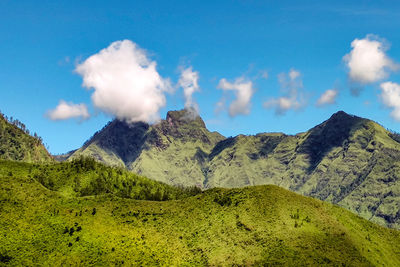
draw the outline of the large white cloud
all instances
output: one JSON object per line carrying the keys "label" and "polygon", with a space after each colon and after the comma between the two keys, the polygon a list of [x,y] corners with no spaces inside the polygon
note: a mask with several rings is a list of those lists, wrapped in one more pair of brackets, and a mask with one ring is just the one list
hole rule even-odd
{"label": "large white cloud", "polygon": [[338,95],[339,91],[335,89],[328,89],[323,93],[317,101],[317,106],[322,106],[326,105],[333,104],[336,102],[336,98]]}
{"label": "large white cloud", "polygon": [[[232,117],[236,116],[240,114],[244,115],[248,115],[250,112],[251,102],[251,98],[255,91],[253,85],[251,81],[247,81],[242,77],[236,79],[233,83],[229,82],[224,78],[219,81],[217,88],[226,91],[234,91],[235,95],[235,99],[230,103],[229,108],[229,115]],[[221,109],[221,105],[224,105],[224,100],[217,103],[217,109]]]}
{"label": "large white cloud", "polygon": [[298,110],[305,106],[306,102],[304,94],[301,90],[303,88],[303,84],[301,78],[301,74],[298,70],[292,69],[287,73],[282,73],[278,75],[278,80],[280,84],[283,96],[277,98],[273,98],[268,100],[263,104],[265,108],[275,108],[275,113],[279,115],[283,115],[289,110]]}
{"label": "large white cloud", "polygon": [[400,84],[395,83],[391,82],[385,82],[381,84],[380,83],[381,94],[380,96],[383,103],[386,107],[391,108],[393,109],[391,113],[392,118],[393,118],[398,121],[400,121]]}
{"label": "large white cloud", "polygon": [[399,65],[396,63],[385,54],[388,49],[388,46],[385,41],[381,40],[376,35],[368,35],[363,39],[355,39],[351,44],[352,49],[350,53],[345,55],[343,59],[346,63],[349,70],[349,76],[352,81],[364,84],[374,83],[388,77],[390,71],[395,71],[399,69]]}
{"label": "large white cloud", "polygon": [[185,105],[184,105],[186,109],[193,110],[198,113],[198,105],[193,99],[193,93],[194,93],[200,90],[200,88],[198,84],[199,77],[199,73],[197,71],[193,71],[192,68],[193,67],[189,67],[185,69],[183,67],[181,70],[181,74],[180,78],[178,82],[178,85],[183,88],[185,100]]}
{"label": "large white cloud", "polygon": [[91,56],[82,63],[76,66],[76,72],[82,76],[83,80],[83,86],[94,91],[91,97],[94,106],[107,113],[115,116],[120,119],[130,122],[143,121],[151,123],[159,120],[159,111],[166,103],[165,92],[171,89],[169,80],[163,79],[156,70],[156,62],[149,59],[145,50],[139,48],[137,44],[129,40],[113,42],[110,46]]}
{"label": "large white cloud", "polygon": [[90,116],[87,108],[85,104],[78,104],[68,103],[61,99],[58,105],[55,109],[47,111],[49,112],[45,115],[52,120],[66,120],[71,118],[75,118],[88,119]]}

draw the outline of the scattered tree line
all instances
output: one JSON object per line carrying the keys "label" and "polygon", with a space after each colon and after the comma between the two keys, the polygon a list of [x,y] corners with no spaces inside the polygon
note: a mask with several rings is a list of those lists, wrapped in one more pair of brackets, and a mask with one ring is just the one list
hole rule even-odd
{"label": "scattered tree line", "polygon": [[11,116],[9,117],[5,115],[0,111],[0,118],[15,126],[26,134],[31,136],[36,139],[39,144],[43,144],[43,140],[35,131],[32,135],[26,125],[17,119],[16,119]]}
{"label": "scattered tree line", "polygon": [[73,189],[67,191],[72,192],[73,196],[81,197],[86,196],[106,194],[111,194],[119,197],[143,200],[163,201],[168,200],[179,199],[201,193],[201,189],[197,187],[184,187],[172,186],[134,174],[120,167],[115,167],[107,166],[96,161],[90,157],[84,157],[82,156],[71,161],[42,165],[38,164],[31,168],[29,175],[51,190],[57,191],[69,188]]}

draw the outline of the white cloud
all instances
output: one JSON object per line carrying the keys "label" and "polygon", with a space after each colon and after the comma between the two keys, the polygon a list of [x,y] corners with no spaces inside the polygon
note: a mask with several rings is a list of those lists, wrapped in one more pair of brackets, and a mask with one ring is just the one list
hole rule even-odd
{"label": "white cloud", "polygon": [[156,69],[156,62],[149,59],[145,50],[139,48],[137,44],[129,40],[113,42],[110,46],[91,56],[83,62],[76,66],[76,72],[82,76],[83,80],[83,86],[94,91],[91,97],[94,106],[106,113],[111,114],[119,118],[128,122],[143,121],[151,123],[159,120],[159,111],[166,103],[165,92],[171,90],[170,82],[160,76]]}
{"label": "white cloud", "polygon": [[[250,113],[250,109],[251,103],[250,103],[252,95],[254,94],[254,90],[253,85],[251,81],[247,81],[242,77],[236,79],[233,83],[228,82],[225,78],[221,79],[218,84],[217,88],[226,91],[234,91],[236,97],[229,106],[229,115],[232,117],[236,116],[240,114],[244,115],[248,115]],[[224,98],[217,103],[217,109],[221,109],[221,105],[224,105]]]}
{"label": "white cloud", "polygon": [[72,118],[80,118],[84,120],[89,118],[90,116],[87,108],[85,104],[78,104],[68,103],[61,99],[58,105],[55,109],[51,110],[48,111],[46,115],[52,120],[66,120]]}
{"label": "white cloud", "polygon": [[351,44],[352,49],[350,53],[345,55],[343,59],[346,63],[349,70],[349,76],[352,81],[364,84],[373,83],[386,78],[389,76],[390,71],[395,71],[399,69],[399,65],[387,56],[386,52],[389,48],[385,41],[380,39],[376,36],[372,35],[368,35],[363,39],[355,39]]}
{"label": "white cloud", "polygon": [[189,110],[192,110],[198,113],[198,105],[193,99],[192,94],[200,90],[198,83],[199,78],[199,74],[197,71],[193,71],[192,68],[193,67],[189,67],[185,69],[181,68],[181,74],[180,78],[178,82],[178,85],[183,88],[185,100],[185,108]]}
{"label": "white cloud", "polygon": [[317,106],[322,106],[332,104],[334,104],[338,95],[339,91],[335,89],[328,89],[321,95],[317,102]]}
{"label": "white cloud", "polygon": [[380,96],[383,103],[386,107],[391,108],[393,109],[391,113],[392,118],[393,118],[398,121],[400,121],[400,84],[395,83],[391,82],[385,82],[381,84],[380,83],[381,94]]}
{"label": "white cloud", "polygon": [[291,69],[288,74],[282,73],[278,75],[278,80],[281,87],[281,91],[285,94],[282,96],[277,98],[273,98],[266,101],[263,105],[266,108],[275,108],[275,113],[279,115],[283,115],[289,110],[298,110],[305,106],[306,104],[304,93],[300,90],[304,87],[301,78],[301,73],[295,69]]}

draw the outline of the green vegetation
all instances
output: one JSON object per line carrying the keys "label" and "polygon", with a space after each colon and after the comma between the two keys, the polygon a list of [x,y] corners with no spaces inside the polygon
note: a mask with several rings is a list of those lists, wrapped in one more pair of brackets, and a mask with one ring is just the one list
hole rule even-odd
{"label": "green vegetation", "polygon": [[83,157],[67,162],[47,164],[33,164],[11,161],[0,161],[0,175],[13,177],[16,176],[22,176],[37,181],[50,190],[55,191],[61,196],[69,198],[74,197],[90,196],[104,194],[111,194],[118,197],[142,200],[156,200],[161,201],[179,199],[199,193],[201,190],[195,187],[180,188],[172,186],[143,177],[127,171],[121,168],[106,166],[97,162],[91,158],[84,158]]}
{"label": "green vegetation", "polygon": [[[149,181],[142,177],[135,177],[117,168],[107,168],[85,158],[70,163],[42,165],[3,161],[0,165],[0,237],[0,264],[20,265],[84,265],[182,265],[186,266],[223,265],[293,265],[400,266],[400,235],[398,231],[381,227],[357,216],[337,206],[290,192],[276,186],[260,186],[237,189],[213,189],[188,197],[184,192],[153,181]],[[139,191],[145,187],[151,192],[157,192],[151,188],[163,188],[177,198],[185,197],[177,200],[163,201],[137,200],[119,197],[122,188],[109,191],[99,190],[92,196],[79,197],[80,190],[74,193],[67,188],[73,188],[78,183],[87,184],[103,172],[116,172],[111,175],[106,175],[104,183],[112,185],[118,180],[123,188],[122,181],[135,180]],[[44,173],[43,185],[38,181],[40,173]],[[54,177],[52,186],[47,182]]]}
{"label": "green vegetation", "polygon": [[91,156],[107,164],[121,166],[155,180],[174,185],[233,188],[253,185],[272,184],[306,195],[311,196],[337,204],[350,210],[365,218],[385,226],[400,229],[400,146],[398,135],[386,130],[375,122],[340,112],[336,113],[329,119],[306,132],[292,136],[279,133],[264,133],[253,136],[241,135],[224,139],[220,134],[209,132],[200,117],[190,118],[186,111],[174,111],[168,113],[166,120],[152,126],[141,124],[128,125],[122,122],[113,121],[72,155],[72,159],[81,155]]}
{"label": "green vegetation", "polygon": [[29,131],[27,130],[25,125],[19,121],[12,118],[8,118],[1,113],[0,114],[0,159],[12,160],[16,160],[30,162],[45,162],[52,161],[53,159],[42,144],[42,140],[35,132],[33,136],[29,136]]}

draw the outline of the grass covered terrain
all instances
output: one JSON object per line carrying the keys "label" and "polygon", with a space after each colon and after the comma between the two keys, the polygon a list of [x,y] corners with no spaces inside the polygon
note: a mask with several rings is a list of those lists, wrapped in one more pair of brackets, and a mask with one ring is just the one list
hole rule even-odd
{"label": "grass covered terrain", "polygon": [[[71,163],[40,165],[4,161],[0,163],[0,260],[1,264],[20,265],[183,265],[189,266],[220,265],[255,265],[270,264],[297,265],[400,266],[400,235],[398,231],[384,228],[359,217],[337,206],[290,192],[276,186],[259,186],[236,189],[213,189],[196,194],[148,180],[144,177],[134,176],[116,168],[108,168],[86,160],[79,160]],[[122,193],[130,182],[132,192],[146,190],[151,199],[161,187],[172,200],[162,201],[134,200],[139,195]],[[90,184],[103,173],[112,173],[104,176],[106,186],[98,188],[96,183]],[[92,191],[82,190],[89,187]],[[132,198],[120,198],[125,195]]]}

